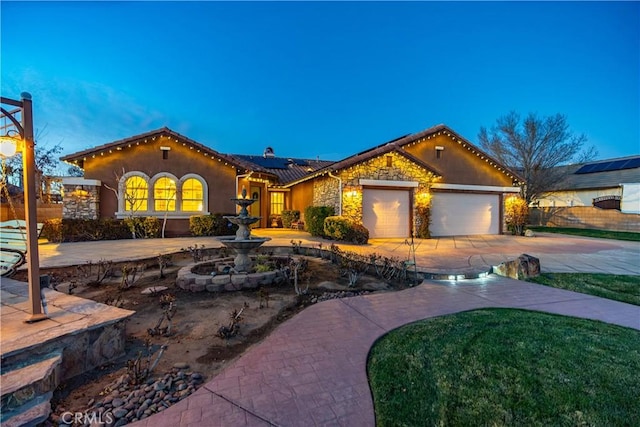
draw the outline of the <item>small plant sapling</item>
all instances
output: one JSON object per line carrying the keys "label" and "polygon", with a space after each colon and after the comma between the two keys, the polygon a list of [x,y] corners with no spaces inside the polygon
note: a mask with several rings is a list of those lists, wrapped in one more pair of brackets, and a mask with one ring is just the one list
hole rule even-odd
{"label": "small plant sapling", "polygon": [[239,333],[239,324],[243,319],[241,316],[245,306],[238,311],[234,309],[230,314],[230,322],[228,326],[221,326],[218,330],[218,336],[224,339],[229,339],[235,336]]}

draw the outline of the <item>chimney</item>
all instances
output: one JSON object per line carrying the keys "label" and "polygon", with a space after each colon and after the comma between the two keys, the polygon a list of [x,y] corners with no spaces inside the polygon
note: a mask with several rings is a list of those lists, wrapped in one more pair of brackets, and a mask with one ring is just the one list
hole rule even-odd
{"label": "chimney", "polygon": [[272,147],[269,146],[265,148],[263,155],[264,158],[273,158],[276,156]]}

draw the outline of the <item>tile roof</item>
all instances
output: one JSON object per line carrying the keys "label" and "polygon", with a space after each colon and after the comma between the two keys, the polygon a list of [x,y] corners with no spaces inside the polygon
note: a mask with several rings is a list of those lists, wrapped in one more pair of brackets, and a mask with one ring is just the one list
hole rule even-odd
{"label": "tile roof", "polygon": [[458,135],[444,124],[440,124],[414,134],[409,134],[384,143],[334,163],[326,167],[299,179],[288,183],[289,186],[327,173],[347,168],[367,160],[393,151],[404,156],[413,162],[420,165],[437,176],[443,176],[437,169],[405,151],[404,146],[411,144],[436,135],[444,134],[464,145],[470,152],[479,153],[496,165],[500,165],[501,169],[504,173],[509,174],[515,179],[523,183],[523,179],[518,174],[502,165],[495,159],[475,146],[467,140]]}
{"label": "tile roof", "polygon": [[[444,134],[464,145],[471,152],[481,154],[497,167],[499,163],[494,159],[444,125],[440,124],[417,133],[405,135],[356,154],[337,162],[333,161],[287,158],[283,157],[234,154],[235,155],[223,154],[197,142],[166,127],[64,156],[60,160],[77,163],[81,168],[86,157],[112,149],[160,136],[172,137],[227,162],[246,172],[252,171],[271,175],[278,178],[276,185],[289,186],[334,171],[346,168],[367,160],[393,151],[405,157],[436,175],[441,176],[440,172],[427,163],[405,151],[404,146],[410,144],[418,142],[436,135]],[[516,173],[501,165],[500,170],[518,180],[523,181]]]}
{"label": "tile roof", "polygon": [[164,136],[169,138],[173,138],[177,141],[180,141],[214,157],[221,159],[243,170],[252,170],[256,172],[269,173],[267,170],[253,163],[249,163],[241,159],[221,153],[195,141],[166,127],[155,130],[98,146],[61,157],[61,160],[74,163],[83,168],[84,158],[110,150],[121,148],[130,144]]}
{"label": "tile roof", "polygon": [[254,164],[277,176],[279,185],[285,185],[291,182],[299,180],[318,170],[336,162],[333,161],[317,160],[293,158],[277,157],[268,157],[256,155],[249,155],[233,154],[232,157],[240,159],[245,162]]}

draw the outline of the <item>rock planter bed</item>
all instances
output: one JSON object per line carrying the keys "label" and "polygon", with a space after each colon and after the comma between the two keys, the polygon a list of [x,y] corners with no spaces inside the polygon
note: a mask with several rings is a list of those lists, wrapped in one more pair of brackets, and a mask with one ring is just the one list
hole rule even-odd
{"label": "rock planter bed", "polygon": [[[281,269],[277,269],[261,272],[239,273],[234,272],[233,265],[233,258],[229,257],[190,264],[180,269],[177,274],[176,285],[182,289],[194,292],[201,292],[205,291],[212,292],[228,292],[237,291],[245,289],[255,289],[261,286],[265,286],[282,283],[287,279],[286,272]],[[275,257],[271,256],[268,260],[272,263],[279,262],[283,265],[287,265],[288,257]],[[252,261],[255,261],[256,257],[252,257]]]}
{"label": "rock planter bed", "polygon": [[108,425],[116,427],[137,421],[162,411],[193,393],[203,382],[203,374],[188,371],[188,365],[183,363],[177,363],[173,369],[162,377],[150,379],[141,384],[130,384],[128,376],[124,376],[106,388],[108,392],[103,399],[90,401],[87,409],[81,413],[71,412],[62,407],[58,407],[50,419],[53,424],[61,426],[82,425]]}

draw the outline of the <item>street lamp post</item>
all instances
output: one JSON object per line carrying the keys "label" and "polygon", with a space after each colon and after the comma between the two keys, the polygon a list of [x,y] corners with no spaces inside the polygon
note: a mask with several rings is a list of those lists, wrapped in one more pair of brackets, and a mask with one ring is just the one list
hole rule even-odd
{"label": "street lamp post", "polygon": [[11,105],[19,108],[21,113],[22,125],[14,116],[16,112],[10,112],[0,107],[1,114],[9,119],[17,129],[22,141],[23,171],[23,178],[25,213],[25,217],[27,228],[27,253],[28,281],[30,309],[31,313],[26,322],[31,323],[47,319],[47,317],[43,312],[42,307],[39,268],[39,261],[37,227],[36,183],[35,164],[35,146],[33,126],[32,103],[31,95],[26,92],[22,92],[20,101],[1,97],[1,104]]}

